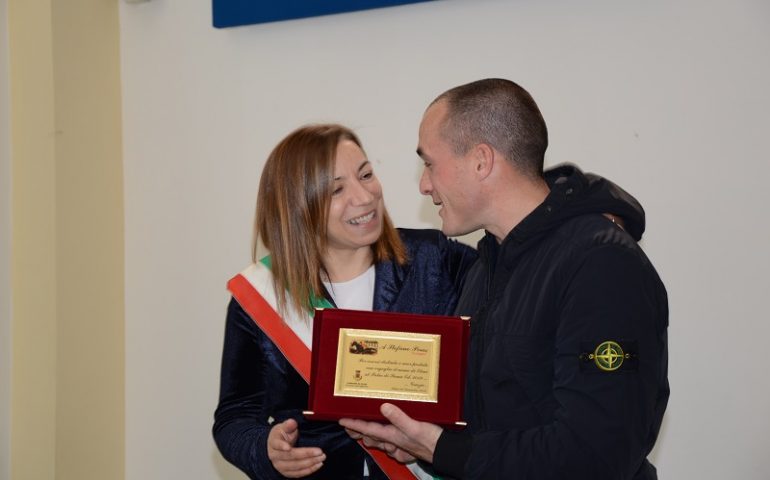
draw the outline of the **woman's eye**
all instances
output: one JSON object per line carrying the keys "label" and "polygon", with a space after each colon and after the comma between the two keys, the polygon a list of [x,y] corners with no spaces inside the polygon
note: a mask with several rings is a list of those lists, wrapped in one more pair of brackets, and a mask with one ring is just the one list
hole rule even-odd
{"label": "woman's eye", "polygon": [[343,190],[342,187],[336,187],[332,192],[332,196],[336,196],[340,194],[342,191]]}
{"label": "woman's eye", "polygon": [[373,177],[373,172],[366,172],[360,177],[365,180]]}

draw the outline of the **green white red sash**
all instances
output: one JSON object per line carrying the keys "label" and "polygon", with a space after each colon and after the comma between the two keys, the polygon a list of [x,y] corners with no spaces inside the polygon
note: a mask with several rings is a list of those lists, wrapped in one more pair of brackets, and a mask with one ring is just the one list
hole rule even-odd
{"label": "green white red sash", "polygon": [[[288,304],[283,318],[278,313],[277,303],[268,256],[256,264],[252,264],[228,282],[228,289],[239,304],[261,330],[265,333],[281,352],[287,360],[306,382],[310,382],[311,350],[300,337],[306,337],[307,332],[303,330],[303,325],[311,331],[312,320],[307,312],[298,312]],[[390,480],[415,480],[415,476],[406,465],[400,463],[380,450],[366,447],[360,440],[360,445],[364,448]],[[331,304],[324,299],[312,302],[315,306],[332,308]]]}

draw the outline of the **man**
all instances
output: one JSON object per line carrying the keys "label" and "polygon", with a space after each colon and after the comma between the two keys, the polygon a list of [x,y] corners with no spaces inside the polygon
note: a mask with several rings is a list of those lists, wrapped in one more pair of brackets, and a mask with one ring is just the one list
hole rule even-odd
{"label": "man", "polygon": [[[473,479],[656,479],[656,470],[646,459],[655,442],[669,395],[667,376],[667,295],[658,275],[636,242],[645,229],[642,208],[606,181],[585,175],[574,167],[560,167],[543,174],[543,160],[548,141],[545,123],[532,97],[521,87],[507,80],[487,79],[456,87],[439,96],[426,110],[420,127],[418,153],[425,165],[419,189],[439,206],[443,233],[457,236],[482,228],[488,233],[479,243],[480,257],[468,275],[456,313],[471,316],[471,336],[465,398],[466,431],[455,432],[412,419],[390,403],[381,407],[390,424],[341,419],[351,436],[384,450],[400,461],[420,460],[431,464],[440,476]],[[617,221],[618,216],[626,221],[625,230]]]}

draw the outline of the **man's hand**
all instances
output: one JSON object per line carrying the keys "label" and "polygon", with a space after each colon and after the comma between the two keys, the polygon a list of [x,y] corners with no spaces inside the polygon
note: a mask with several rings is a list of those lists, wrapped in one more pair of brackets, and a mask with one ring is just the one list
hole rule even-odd
{"label": "man's hand", "polygon": [[401,462],[408,462],[418,458],[432,463],[436,444],[443,430],[437,425],[414,420],[394,405],[386,403],[381,406],[381,412],[390,423],[390,425],[385,425],[375,422],[351,419],[343,419],[339,421],[353,439],[362,439],[365,445],[383,450],[392,457]]}
{"label": "man's hand", "polygon": [[289,478],[300,478],[311,474],[321,468],[326,457],[322,450],[314,447],[294,448],[299,435],[297,422],[292,418],[272,426],[267,441],[267,454],[275,469],[282,475]]}

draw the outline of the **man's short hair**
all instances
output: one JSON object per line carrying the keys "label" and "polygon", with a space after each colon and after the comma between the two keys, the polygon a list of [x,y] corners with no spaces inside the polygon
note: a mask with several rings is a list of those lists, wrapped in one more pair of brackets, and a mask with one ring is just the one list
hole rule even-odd
{"label": "man's short hair", "polygon": [[503,79],[484,79],[450,89],[435,99],[431,105],[443,100],[447,103],[448,111],[441,134],[453,147],[456,154],[463,155],[476,145],[486,143],[504,154],[508,160],[523,174],[534,178],[542,176],[544,157],[548,144],[547,129],[543,118],[532,96],[523,88],[514,82]]}

